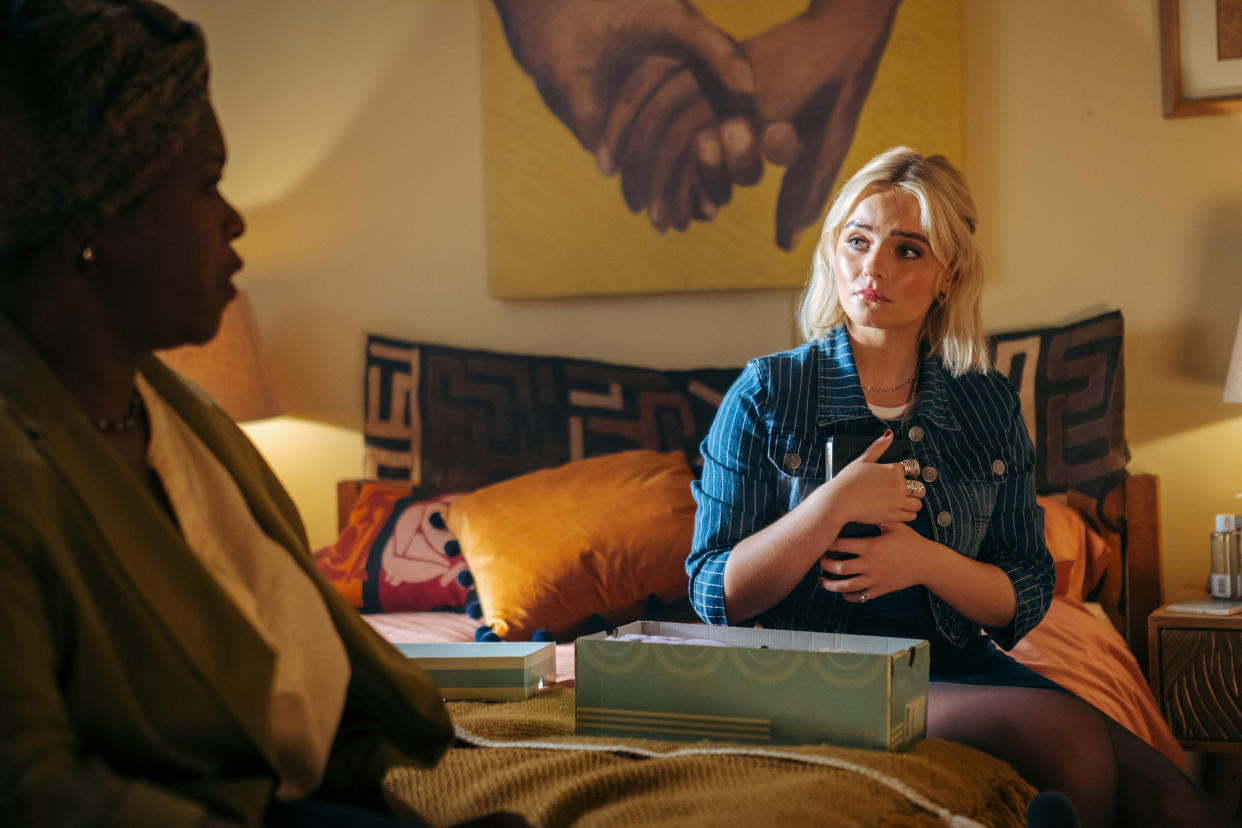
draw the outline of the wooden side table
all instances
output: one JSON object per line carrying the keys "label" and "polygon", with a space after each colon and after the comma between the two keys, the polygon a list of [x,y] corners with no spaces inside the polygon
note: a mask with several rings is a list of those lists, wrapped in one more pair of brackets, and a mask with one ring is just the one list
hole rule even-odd
{"label": "wooden side table", "polygon": [[[1148,621],[1149,643],[1149,680],[1158,705],[1184,750],[1207,752],[1204,786],[1238,813],[1242,813],[1242,614],[1222,616],[1169,612],[1165,604],[1151,614]],[[1177,594],[1172,602],[1209,598],[1204,588],[1188,587]]]}

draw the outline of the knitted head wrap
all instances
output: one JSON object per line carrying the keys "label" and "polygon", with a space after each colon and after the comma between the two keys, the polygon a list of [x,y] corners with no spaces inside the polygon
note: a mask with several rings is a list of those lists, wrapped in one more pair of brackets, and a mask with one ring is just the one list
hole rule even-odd
{"label": "knitted head wrap", "polygon": [[138,200],[183,151],[195,134],[208,99],[208,69],[204,40],[199,29],[152,0],[0,0],[0,51],[12,50],[12,57],[3,71],[16,73],[2,82],[11,87],[3,118],[11,118],[8,140],[0,148],[9,158],[0,160],[0,244],[10,246],[38,245],[62,232],[87,233]]}

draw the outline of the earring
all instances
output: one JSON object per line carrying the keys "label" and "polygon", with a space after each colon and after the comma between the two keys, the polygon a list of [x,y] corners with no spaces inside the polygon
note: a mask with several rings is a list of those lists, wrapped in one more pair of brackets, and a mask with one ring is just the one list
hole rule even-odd
{"label": "earring", "polygon": [[938,305],[943,305],[946,300],[946,292],[940,292],[937,297],[937,301]]}
{"label": "earring", "polygon": [[86,263],[93,263],[96,259],[96,253],[91,245],[87,245],[82,251],[80,255],[82,261]]}

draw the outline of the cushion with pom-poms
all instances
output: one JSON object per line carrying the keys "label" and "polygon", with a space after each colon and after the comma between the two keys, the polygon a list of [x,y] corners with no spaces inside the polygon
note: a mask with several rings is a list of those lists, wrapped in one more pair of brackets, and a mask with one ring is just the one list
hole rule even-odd
{"label": "cushion with pom-poms", "polygon": [[475,598],[474,586],[457,540],[445,524],[444,509],[465,495],[456,492],[420,498],[407,487],[379,482],[366,482],[362,486],[347,524],[335,542],[314,552],[315,565],[350,603],[364,613],[436,610],[461,610]]}

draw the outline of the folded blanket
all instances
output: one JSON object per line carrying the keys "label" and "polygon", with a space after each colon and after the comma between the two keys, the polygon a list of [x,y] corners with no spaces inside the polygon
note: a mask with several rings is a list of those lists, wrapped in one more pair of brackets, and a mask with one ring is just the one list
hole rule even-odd
{"label": "folded blanket", "polygon": [[575,736],[573,688],[554,687],[524,701],[500,703],[458,702],[448,704],[460,741],[434,769],[396,768],[384,780],[394,811],[412,810],[435,825],[448,825],[497,811],[521,813],[532,825],[637,826],[751,825],[828,826],[883,825],[1021,826],[1033,789],[1007,764],[966,746],[930,739],[905,754],[822,746],[757,746],[716,741],[669,742],[632,738]]}

